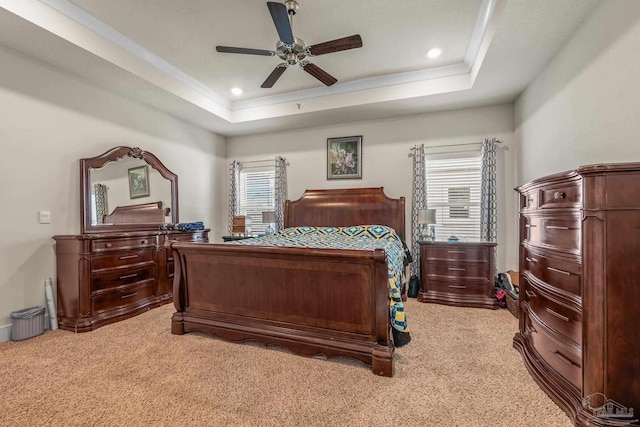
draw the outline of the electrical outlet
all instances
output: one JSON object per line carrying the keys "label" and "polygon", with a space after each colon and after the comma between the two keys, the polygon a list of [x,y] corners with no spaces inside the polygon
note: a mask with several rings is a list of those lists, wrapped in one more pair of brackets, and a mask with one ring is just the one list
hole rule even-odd
{"label": "electrical outlet", "polygon": [[51,221],[51,215],[50,211],[40,211],[39,214],[39,220],[41,224],[49,224]]}

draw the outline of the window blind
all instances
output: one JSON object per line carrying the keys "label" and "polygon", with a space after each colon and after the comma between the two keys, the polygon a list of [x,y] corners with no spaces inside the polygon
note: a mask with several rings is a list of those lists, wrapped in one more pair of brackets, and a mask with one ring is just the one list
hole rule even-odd
{"label": "window blind", "polygon": [[262,211],[273,211],[275,208],[275,167],[265,168],[253,168],[242,170],[240,172],[239,195],[239,214],[244,215],[251,219],[251,230],[253,234],[263,234],[268,224],[262,223]]}
{"label": "window blind", "polygon": [[480,239],[480,214],[481,160],[479,151],[443,154],[427,156],[425,163],[427,206],[432,209],[436,209],[436,239],[445,240],[450,236],[454,235],[460,238],[465,238],[471,241]]}

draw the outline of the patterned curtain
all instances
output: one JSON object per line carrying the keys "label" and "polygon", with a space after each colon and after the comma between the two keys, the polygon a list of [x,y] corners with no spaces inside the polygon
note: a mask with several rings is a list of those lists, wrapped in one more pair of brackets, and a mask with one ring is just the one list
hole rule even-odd
{"label": "patterned curtain", "polygon": [[490,139],[486,138],[482,143],[481,154],[482,163],[481,192],[481,239],[486,241],[493,242],[497,242],[497,211],[496,188],[496,138]]}
{"label": "patterned curtain", "polygon": [[94,187],[95,204],[96,212],[96,219],[98,224],[102,224],[104,222],[104,218],[108,213],[107,185],[101,184],[95,184]]}
{"label": "patterned curtain", "polygon": [[285,202],[287,199],[287,189],[286,166],[286,159],[278,156],[275,161],[275,209],[276,219],[275,230],[276,232],[280,230],[284,227],[284,210]]}
{"label": "patterned curtain", "polygon": [[239,161],[233,161],[230,166],[230,179],[229,202],[228,221],[229,233],[231,233],[233,225],[233,217],[237,214],[238,204],[238,189],[240,177],[241,166]]}
{"label": "patterned curtain", "polygon": [[414,146],[413,167],[412,206],[411,224],[412,248],[413,261],[410,266],[410,276],[420,277],[420,267],[419,246],[418,242],[420,233],[418,221],[418,213],[420,209],[425,209],[427,196],[426,191],[425,164],[424,144]]}

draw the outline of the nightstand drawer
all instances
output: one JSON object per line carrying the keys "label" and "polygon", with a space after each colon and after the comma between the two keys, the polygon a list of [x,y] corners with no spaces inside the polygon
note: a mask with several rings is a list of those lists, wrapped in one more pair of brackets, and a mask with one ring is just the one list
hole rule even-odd
{"label": "nightstand drawer", "polygon": [[436,261],[440,262],[445,261],[484,261],[488,260],[488,248],[482,247],[472,246],[461,244],[452,243],[444,246],[428,246],[426,249],[426,261]]}
{"label": "nightstand drawer", "polygon": [[444,263],[427,262],[428,277],[436,276],[458,278],[486,278],[489,274],[489,267],[487,263],[468,262],[466,263],[462,262],[452,263],[454,262]]}
{"label": "nightstand drawer", "polygon": [[423,285],[425,291],[429,291],[462,295],[489,295],[489,290],[487,281],[477,280],[476,281],[470,280],[453,280],[449,279],[447,280],[431,279],[427,278],[426,285]]}

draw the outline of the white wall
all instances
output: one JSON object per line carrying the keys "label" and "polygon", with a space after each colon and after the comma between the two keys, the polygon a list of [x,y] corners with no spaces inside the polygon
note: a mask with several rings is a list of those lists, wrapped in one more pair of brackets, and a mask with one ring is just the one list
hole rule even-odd
{"label": "white wall", "polygon": [[[83,83],[7,50],[0,49],[0,176],[0,201],[0,317],[0,342],[9,339],[10,312],[36,305],[45,305],[44,278],[51,277],[55,283],[56,273],[53,235],[80,233],[79,159],[98,155],[117,145],[139,147],[153,153],[171,170],[179,176],[179,198],[180,220],[184,222],[200,220],[211,226],[219,201],[225,199],[225,139],[176,119]],[[51,211],[51,224],[39,224],[37,213],[41,210]],[[221,231],[214,227],[213,235],[221,235]]]}
{"label": "white wall", "polygon": [[[274,133],[229,138],[227,146],[227,161],[238,160],[244,161],[266,159],[281,155],[287,159],[288,198],[298,199],[306,189],[321,189],[355,187],[384,187],[387,194],[392,197],[406,196],[407,206],[407,226],[406,235],[410,236],[410,212],[412,200],[412,161],[410,148],[417,144],[423,143],[427,146],[481,142],[484,137],[495,137],[504,141],[499,152],[499,159],[502,172],[499,178],[499,237],[498,268],[502,270],[517,267],[515,216],[516,197],[514,190],[513,152],[510,148],[513,140],[513,104],[501,105],[412,116],[401,118],[363,122]],[[363,135],[363,167],[361,180],[326,180],[327,137]],[[227,227],[227,203],[218,208],[219,228]]]}
{"label": "white wall", "polygon": [[640,53],[640,0],[608,0],[602,1],[545,69],[518,99],[515,106],[516,138],[519,155],[517,182],[522,184],[538,177],[576,168],[581,165],[605,162],[640,162]]}

